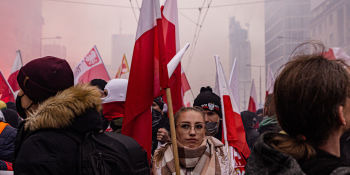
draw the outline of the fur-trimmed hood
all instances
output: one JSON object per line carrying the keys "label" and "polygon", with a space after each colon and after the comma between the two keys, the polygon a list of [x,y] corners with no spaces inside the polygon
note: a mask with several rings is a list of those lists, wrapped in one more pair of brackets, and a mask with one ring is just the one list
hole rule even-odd
{"label": "fur-trimmed hood", "polygon": [[70,126],[75,118],[82,115],[87,112],[88,109],[93,109],[99,112],[102,108],[101,105],[100,92],[96,87],[92,86],[85,84],[87,85],[77,85],[69,88],[59,93],[55,96],[49,98],[39,105],[38,109],[29,115],[24,126],[25,130],[34,131],[41,129],[53,129],[64,128]]}

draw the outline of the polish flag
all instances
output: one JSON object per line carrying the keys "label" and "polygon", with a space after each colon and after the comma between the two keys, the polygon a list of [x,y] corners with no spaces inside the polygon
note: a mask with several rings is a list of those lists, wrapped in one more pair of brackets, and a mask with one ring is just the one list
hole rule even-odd
{"label": "polish flag", "polygon": [[268,95],[273,93],[274,87],[275,78],[273,73],[270,67],[271,66],[268,66],[267,71],[266,87],[266,95],[265,97],[269,96]]}
{"label": "polish flag", "polygon": [[192,88],[190,86],[188,80],[184,71],[183,72],[183,68],[181,68],[181,80],[182,90],[183,94],[184,94]]}
{"label": "polish flag", "polygon": [[130,72],[125,105],[125,115],[123,121],[122,133],[133,138],[146,150],[149,159],[150,161],[151,155],[152,125],[152,118],[151,107],[153,102],[153,98],[160,94],[160,74],[162,70],[160,70],[160,61],[163,37],[161,25],[161,16],[159,0],[143,0],[141,8],[136,36],[136,41],[134,47],[131,67]]}
{"label": "polish flag", "polygon": [[122,62],[119,68],[118,67],[118,71],[115,77],[116,78],[122,78],[123,74],[124,75],[126,76],[130,71],[129,66],[127,62],[127,60],[125,54],[123,56]]}
{"label": "polish flag", "polygon": [[254,80],[253,78],[252,83],[250,95],[248,107],[248,111],[253,112],[255,113],[257,109],[257,104],[256,106],[257,102],[256,89],[255,87]]}
{"label": "polish flag", "polygon": [[15,102],[14,92],[13,91],[6,79],[5,79],[3,75],[0,70],[0,100],[4,101],[5,103],[10,102]]}
{"label": "polish flag", "polygon": [[350,64],[350,57],[342,48],[334,47],[333,48],[329,48],[329,50],[328,51],[323,53],[323,56],[326,57],[326,58],[331,60],[340,59],[344,60],[349,66]]}
{"label": "polish flag", "polygon": [[[164,38],[165,60],[165,64],[169,63],[170,61],[176,54],[180,49],[179,33],[178,16],[177,0],[167,0],[162,8],[162,25]],[[178,111],[180,108],[184,106],[183,97],[185,91],[182,91],[183,86],[183,79],[184,77],[187,83],[185,86],[188,85],[187,78],[183,72],[181,67],[181,63],[177,65],[177,66],[174,72],[171,76],[168,81],[168,86],[171,90],[173,109],[174,112]],[[188,88],[189,86],[185,87]]]}
{"label": "polish flag", "polygon": [[226,146],[228,145],[230,152],[230,161],[236,172],[240,172],[237,174],[244,174],[245,170],[246,160],[249,156],[250,152],[246,139],[245,131],[236,100],[233,96],[232,91],[226,80],[226,78],[223,70],[222,65],[218,56],[215,56],[216,65],[217,73],[217,77],[218,89],[221,100],[222,107],[223,129],[224,134],[222,139]]}
{"label": "polish flag", "polygon": [[238,109],[240,109],[240,103],[239,86],[239,73],[237,65],[237,60],[235,57],[233,64],[230,76],[229,84],[231,91],[232,89],[232,94],[237,103]]}
{"label": "polish flag", "polygon": [[20,50],[17,50],[16,53],[16,58],[14,63],[12,67],[10,76],[8,78],[8,82],[10,85],[12,89],[15,93],[16,94],[17,94],[20,88],[17,81],[17,76],[21,67],[23,66],[22,58],[21,55]]}
{"label": "polish flag", "polygon": [[75,84],[82,83],[89,83],[91,80],[96,79],[102,79],[106,81],[110,81],[110,77],[107,71],[103,62],[102,58],[101,58],[96,46],[94,46],[89,52],[74,69],[73,71],[74,75],[74,82]]}

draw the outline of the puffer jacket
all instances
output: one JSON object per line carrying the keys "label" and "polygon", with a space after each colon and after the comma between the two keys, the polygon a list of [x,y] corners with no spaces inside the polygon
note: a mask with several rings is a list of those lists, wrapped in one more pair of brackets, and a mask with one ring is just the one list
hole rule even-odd
{"label": "puffer jacket", "polygon": [[17,131],[16,129],[12,127],[8,124],[4,122],[0,122],[0,160],[11,162],[14,160],[15,142]]}
{"label": "puffer jacket", "polygon": [[69,175],[78,174],[79,146],[77,142],[67,135],[68,131],[73,131],[82,137],[84,136],[86,132],[97,131],[102,130],[102,122],[100,93],[96,87],[85,85],[78,85],[63,91],[55,96],[48,99],[39,105],[38,109],[26,119],[25,123],[22,124],[16,142],[16,157],[14,167],[14,174],[21,175],[63,175]]}

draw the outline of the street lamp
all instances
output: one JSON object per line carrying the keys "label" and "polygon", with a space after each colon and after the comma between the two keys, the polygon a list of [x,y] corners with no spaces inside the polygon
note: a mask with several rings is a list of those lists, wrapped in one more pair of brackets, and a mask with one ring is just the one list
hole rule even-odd
{"label": "street lamp", "polygon": [[262,104],[262,93],[261,88],[262,90],[262,86],[261,81],[262,83],[261,74],[261,68],[263,68],[266,66],[262,65],[256,65],[248,64],[245,66],[250,67],[259,68],[259,90],[260,88],[259,92],[260,100],[259,104],[260,102],[259,106],[263,105]]}
{"label": "street lamp", "polygon": [[61,39],[63,38],[60,36],[56,36],[54,37],[41,37],[40,40],[40,58],[42,55],[42,40],[47,40],[58,39],[56,40]]}

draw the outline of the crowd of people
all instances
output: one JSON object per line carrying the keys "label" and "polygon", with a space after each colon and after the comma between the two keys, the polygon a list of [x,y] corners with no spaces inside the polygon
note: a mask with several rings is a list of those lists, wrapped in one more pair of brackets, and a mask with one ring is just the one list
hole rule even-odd
{"label": "crowd of people", "polygon": [[[128,80],[122,79],[113,79],[107,82],[100,79],[94,79],[88,84],[74,85],[73,72],[65,59],[48,56],[32,60],[21,68],[17,78],[20,88],[15,103],[11,102],[5,103],[0,100],[0,169],[11,171],[18,175],[69,174],[138,174],[171,175],[176,174],[176,166],[168,116],[168,106],[162,97],[155,97],[151,107],[152,115],[152,158],[148,161],[145,151],[133,140],[121,135],[125,108]],[[343,60],[328,60],[321,50],[314,53],[294,54],[281,69],[275,81],[273,93],[266,96],[264,107],[256,112],[244,111],[240,113],[245,132],[245,138],[251,152],[250,157],[244,157],[245,169],[241,174],[265,175],[272,174],[307,174],[316,175],[350,174],[350,67]],[[174,115],[177,151],[179,156],[180,174],[227,175],[237,173],[225,145],[222,141],[223,129],[223,111],[220,97],[214,93],[210,86],[200,88],[200,92],[194,100],[193,107],[183,107]],[[110,151],[110,147],[121,150],[117,155]],[[93,152],[102,148],[95,145],[100,145],[109,151]],[[90,146],[91,154],[86,152],[86,145]]]}

